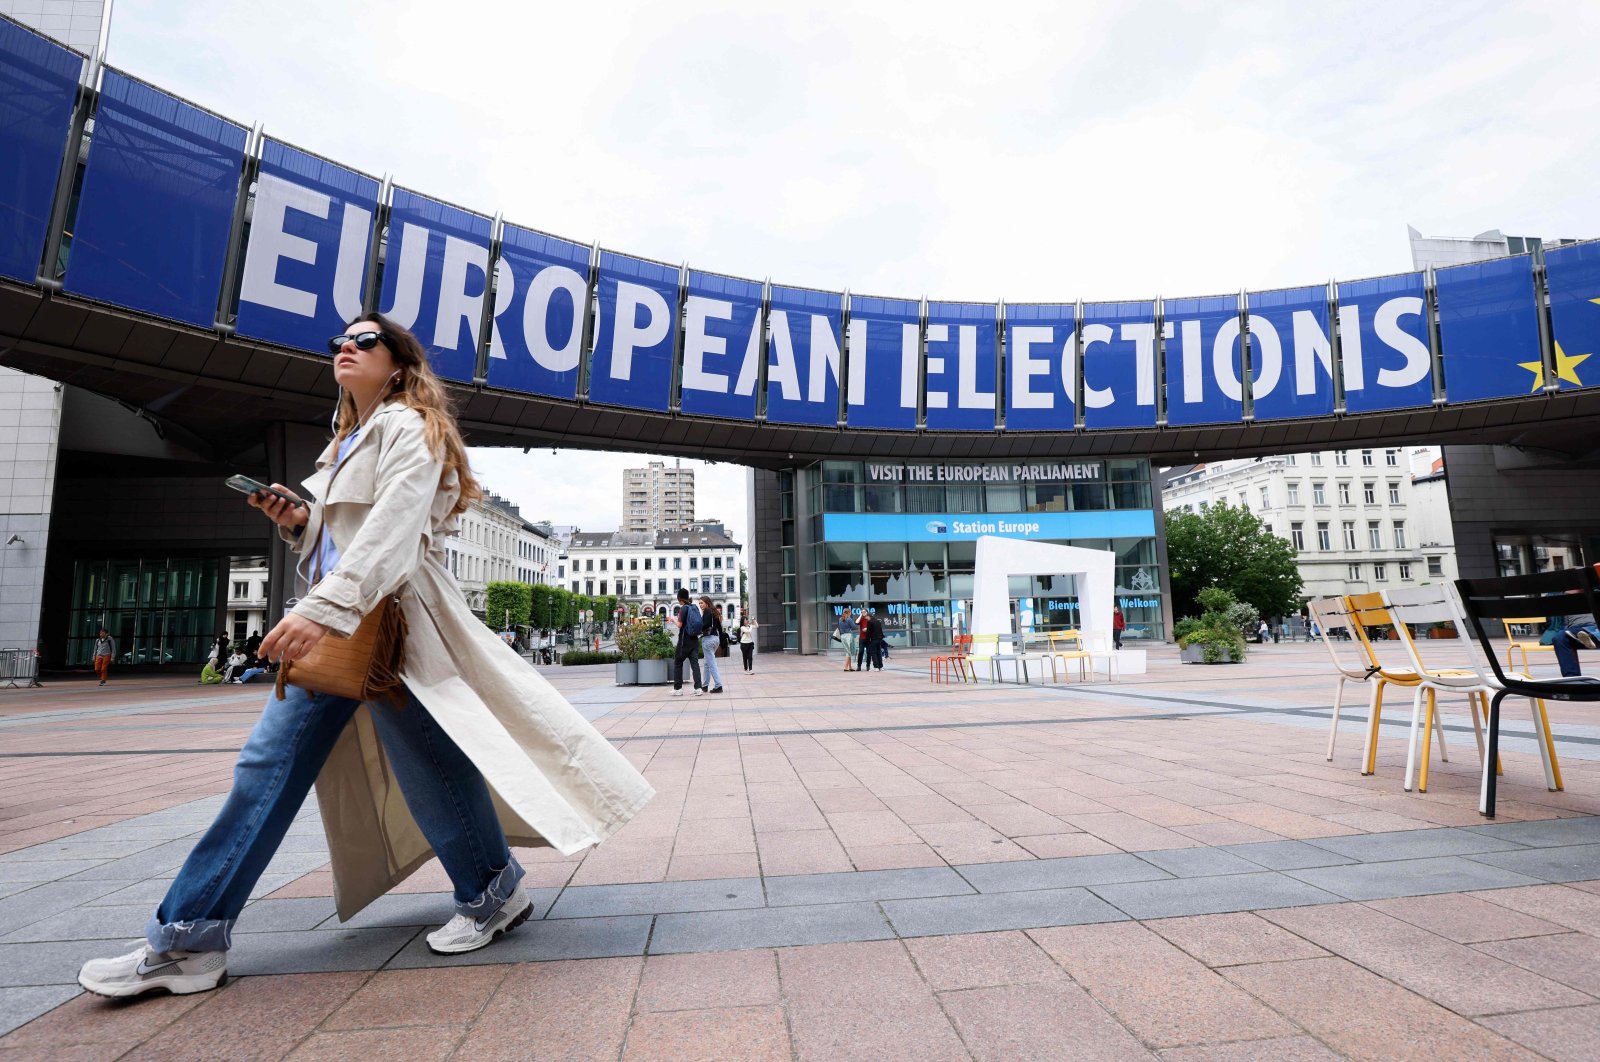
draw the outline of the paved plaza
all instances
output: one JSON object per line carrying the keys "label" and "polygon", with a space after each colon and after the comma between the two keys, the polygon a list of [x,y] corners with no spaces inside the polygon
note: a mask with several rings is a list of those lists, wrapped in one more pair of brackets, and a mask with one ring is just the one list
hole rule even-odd
{"label": "paved plaza", "polygon": [[238,925],[227,986],[215,993],[118,1003],[79,993],[74,977],[82,960],[127,950],[227,788],[233,760],[269,689],[199,687],[173,675],[0,693],[0,1058],[582,1059],[1596,1059],[1600,1049],[1600,708],[1550,704],[1566,791],[1545,791],[1525,702],[1508,701],[1498,819],[1477,815],[1477,752],[1464,703],[1446,703],[1449,763],[1435,762],[1427,794],[1401,791],[1410,696],[1392,693],[1374,778],[1358,774],[1366,698],[1358,687],[1332,764],[1323,759],[1334,684],[1320,646],[1258,646],[1243,666],[1182,666],[1171,647],[1152,649],[1149,674],[1087,685],[929,685],[926,654],[897,651],[885,673],[842,674],[835,658],[760,656],[753,676],[729,667],[726,695],[673,698],[669,688],[615,688],[609,667],[544,671],[650,777],[658,797],[603,847],[569,859],[548,850],[522,851],[536,917],[490,948],[454,959],[430,954],[421,937],[451,915],[447,879],[433,863],[346,924],[335,919],[323,832],[314,806],[304,809]]}

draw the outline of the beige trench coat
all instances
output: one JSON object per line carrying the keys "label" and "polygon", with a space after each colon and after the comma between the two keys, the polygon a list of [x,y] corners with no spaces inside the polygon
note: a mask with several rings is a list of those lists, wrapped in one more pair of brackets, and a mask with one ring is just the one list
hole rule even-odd
{"label": "beige trench coat", "polygon": [[[443,466],[426,445],[421,414],[398,402],[389,402],[372,415],[330,483],[335,446],[330,442],[304,486],[315,502],[302,534],[282,533],[309,566],[320,529],[341,551],[338,564],[292,610],[347,638],[383,597],[401,588],[408,638],[402,674],[406,685],[482,773],[490,787],[509,845],[551,846],[568,855],[601,841],[629,820],[655,793],[643,776],[541,676],[469,611],[464,596],[445,565],[441,538],[458,533],[458,521],[450,514],[460,490],[454,476],[441,486]],[[338,915],[346,920],[432,858],[433,851],[409,812],[373,725],[370,706],[363,705],[343,730],[317,780],[316,790],[330,849]]]}

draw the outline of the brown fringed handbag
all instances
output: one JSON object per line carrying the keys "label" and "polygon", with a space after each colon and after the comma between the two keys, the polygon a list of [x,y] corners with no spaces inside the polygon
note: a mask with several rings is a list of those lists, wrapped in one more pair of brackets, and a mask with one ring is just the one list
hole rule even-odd
{"label": "brown fringed handbag", "polygon": [[[396,707],[404,706],[402,672],[407,626],[400,598],[403,588],[385,597],[364,619],[348,639],[324,635],[303,659],[281,664],[276,683],[276,695],[281,701],[286,685],[361,701],[388,701]],[[314,547],[319,568],[312,585],[320,581],[321,539],[325,529],[319,525],[318,541]]]}

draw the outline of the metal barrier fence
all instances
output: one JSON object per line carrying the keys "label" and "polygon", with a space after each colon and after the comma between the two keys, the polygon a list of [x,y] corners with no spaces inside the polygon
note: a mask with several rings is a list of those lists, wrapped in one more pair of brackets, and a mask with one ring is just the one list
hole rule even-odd
{"label": "metal barrier fence", "polygon": [[4,648],[0,650],[0,680],[6,680],[6,688],[13,688],[22,685],[30,687],[40,686],[37,676],[39,655],[35,649]]}

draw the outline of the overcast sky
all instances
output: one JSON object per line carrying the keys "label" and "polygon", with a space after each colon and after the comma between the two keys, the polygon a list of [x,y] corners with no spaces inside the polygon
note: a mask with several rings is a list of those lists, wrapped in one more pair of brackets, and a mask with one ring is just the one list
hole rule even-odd
{"label": "overcast sky", "polygon": [[[1488,229],[1544,236],[1600,236],[1593,180],[1600,163],[1591,117],[1600,98],[1600,5],[1577,3],[1062,3],[635,3],[349,2],[345,0],[116,0],[109,56],[113,64],[278,137],[437,197],[586,243],[753,278],[887,296],[1055,301],[1201,295],[1409,270],[1407,223],[1430,235],[1469,235]],[[596,530],[617,525],[623,457],[550,450],[473,452],[486,480],[535,515]],[[700,511],[744,531],[743,473],[723,465],[698,474]]]}

